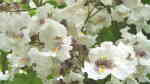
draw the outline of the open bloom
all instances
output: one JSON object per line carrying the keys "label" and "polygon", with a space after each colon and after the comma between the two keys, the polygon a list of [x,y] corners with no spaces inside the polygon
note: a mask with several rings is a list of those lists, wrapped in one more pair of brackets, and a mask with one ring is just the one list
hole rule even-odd
{"label": "open bloom", "polygon": [[47,19],[46,22],[41,29],[39,33],[39,37],[40,41],[44,43],[45,44],[45,48],[52,49],[50,48],[55,48],[57,44],[58,44],[60,40],[66,36],[67,36],[67,31],[65,27],[59,23],[53,20]]}
{"label": "open bloom", "polygon": [[114,45],[113,44],[112,42],[105,42],[101,44],[101,47],[97,47],[90,50],[89,57],[89,62],[86,61],[84,65],[83,71],[88,73],[88,77],[96,80],[100,79],[104,79],[106,77],[111,74],[117,78],[121,80],[124,80],[126,78],[136,70],[134,65],[132,65],[128,64],[128,60],[127,62],[125,58],[126,57],[130,54],[126,53],[123,49],[121,49]]}
{"label": "open bloom", "polygon": [[131,59],[134,60],[135,64],[137,61],[138,64],[143,65],[149,66],[150,64],[150,45],[149,47],[150,40],[148,40],[146,36],[141,32],[139,32],[135,35],[130,33],[126,31],[123,32],[122,30],[122,35],[124,39],[123,38],[124,42],[127,41],[126,43],[133,46],[134,50],[136,55]]}
{"label": "open bloom", "polygon": [[0,80],[8,80],[9,78],[9,73],[7,71],[5,74],[2,72],[0,72]]}
{"label": "open bloom", "polygon": [[123,4],[124,4],[128,7],[130,8],[134,8],[138,7],[142,5],[141,0],[122,0]]}
{"label": "open bloom", "polygon": [[69,52],[72,48],[71,44],[72,40],[71,42],[72,38],[69,36],[67,36],[67,31],[65,27],[61,24],[53,20],[47,20],[46,24],[44,24],[39,33],[39,37],[41,42],[43,42],[45,46],[44,50],[52,53],[54,53],[50,55],[54,57],[56,57],[57,56],[60,61],[63,61],[69,58],[70,58],[70,54]]}
{"label": "open bloom", "polygon": [[26,28],[29,23],[31,19],[31,18],[28,14],[28,13],[23,12],[18,14],[16,13],[10,14],[12,13],[8,13],[2,12],[4,13],[0,13],[0,20],[1,18],[0,27],[0,31],[3,32],[8,32],[15,33],[20,31],[21,30],[26,29]]}
{"label": "open bloom", "polygon": [[90,22],[87,26],[87,31],[90,33],[94,33],[99,32],[97,31],[105,27],[109,27],[111,24],[112,19],[111,16],[106,9],[104,9],[102,10],[96,14],[95,13],[95,17],[94,15],[90,20]]}
{"label": "open bloom", "polygon": [[138,63],[141,65],[148,65],[149,67],[150,63],[150,45],[149,47],[150,40],[147,39],[145,35],[144,37],[144,34],[142,32],[138,32],[136,36],[136,43],[134,47],[136,54],[136,58],[138,59]]}
{"label": "open bloom", "polygon": [[51,57],[48,56],[51,55],[47,52],[41,52],[36,48],[31,48],[29,52],[28,53],[29,59],[30,57],[30,62],[31,64],[35,64],[36,66],[32,68],[38,73],[38,74],[40,78],[45,79],[48,75],[49,74],[51,73],[51,68],[53,64]]}
{"label": "open bloom", "polygon": [[128,8],[124,5],[120,5],[116,6],[113,10],[112,8],[112,12],[111,16],[112,14],[112,19],[119,22],[122,21],[127,17],[128,17],[129,13],[130,13],[130,9]]}

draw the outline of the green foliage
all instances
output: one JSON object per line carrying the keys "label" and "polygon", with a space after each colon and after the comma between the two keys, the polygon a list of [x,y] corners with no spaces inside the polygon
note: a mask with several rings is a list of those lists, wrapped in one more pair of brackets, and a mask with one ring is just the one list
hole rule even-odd
{"label": "green foliage", "polygon": [[144,82],[146,83],[139,83],[142,84],[150,84],[149,82]]}
{"label": "green foliage", "polygon": [[0,0],[1,1],[8,3],[11,3],[13,1],[11,0]]}
{"label": "green foliage", "polygon": [[38,78],[35,72],[31,72],[27,74],[20,74],[18,72],[15,76],[13,80],[4,81],[0,81],[0,84],[43,84],[40,78]]}
{"label": "green foliage", "polygon": [[141,1],[145,4],[150,4],[150,0],[143,0]]}
{"label": "green foliage", "polygon": [[[18,74],[20,73],[15,74],[14,79],[12,80],[3,81],[5,80],[1,81],[0,80],[0,84],[43,84],[41,79],[39,77],[38,78],[36,73],[37,72],[33,71],[32,67],[26,67],[28,66],[22,68],[22,70],[28,73],[26,74]],[[8,70],[8,61],[6,57],[8,53],[11,53],[9,52],[5,52],[7,51],[0,50],[0,69],[2,72],[6,72],[4,71]]]}
{"label": "green foliage", "polygon": [[9,81],[0,81],[0,84],[10,84]]}
{"label": "green foliage", "polygon": [[66,3],[60,4],[58,4],[56,0],[49,0],[46,2],[52,5],[57,8],[65,8],[67,6]]}
{"label": "green foliage", "polygon": [[111,75],[108,76],[104,79],[95,80],[88,78],[88,74],[86,72],[85,74],[85,79],[83,80],[84,84],[105,84],[106,82],[111,80]]}
{"label": "green foliage", "polygon": [[8,71],[9,66],[8,68],[8,64],[9,64],[6,56],[9,55],[7,54],[11,52],[5,52],[7,51],[0,50],[0,71],[5,72],[7,69]]}
{"label": "green foliage", "polygon": [[20,2],[23,0],[1,0],[4,2],[10,3],[15,2],[19,3]]}
{"label": "green foliage", "polygon": [[29,4],[21,4],[21,8],[25,9],[29,9],[30,8]]}
{"label": "green foliage", "polygon": [[55,76],[52,74],[51,74],[47,76],[48,81],[49,80],[54,78]]}
{"label": "green foliage", "polygon": [[36,9],[33,9],[28,11],[29,13],[29,15],[34,16],[37,12],[37,10]]}
{"label": "green foliage", "polygon": [[7,84],[43,84],[40,78],[37,77],[35,72],[31,72],[27,74],[16,74],[14,79]]}
{"label": "green foliage", "polygon": [[147,76],[150,81],[150,73],[148,74],[147,75]]}
{"label": "green foliage", "polygon": [[[150,82],[145,82],[143,83],[139,83],[142,84],[150,84]],[[146,75],[148,76],[147,77],[150,79],[150,73]]]}
{"label": "green foliage", "polygon": [[112,22],[112,25],[110,27],[106,28],[104,28],[101,30],[100,31],[98,34],[98,36],[96,40],[97,40],[97,43],[95,44],[100,44],[102,42],[107,41],[111,41],[115,42],[117,40],[121,38],[121,36],[120,29],[126,26],[122,23]]}

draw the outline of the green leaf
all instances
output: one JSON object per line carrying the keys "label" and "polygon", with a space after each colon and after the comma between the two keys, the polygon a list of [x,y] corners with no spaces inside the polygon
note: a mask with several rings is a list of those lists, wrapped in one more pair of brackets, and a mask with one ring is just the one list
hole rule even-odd
{"label": "green leaf", "polygon": [[37,10],[35,9],[27,11],[29,12],[29,15],[34,16],[37,12]]}
{"label": "green leaf", "polygon": [[98,34],[98,37],[96,38],[97,42],[96,44],[100,44],[102,42],[107,41],[111,41],[115,42],[117,40],[121,38],[121,36],[120,29],[124,27],[126,25],[123,25],[123,23],[112,22],[112,25],[110,27],[106,28],[104,28],[101,30],[100,31]]}
{"label": "green leaf", "polygon": [[64,3],[65,4],[61,4],[56,7],[60,8],[64,8],[68,5]]}
{"label": "green leaf", "polygon": [[24,9],[29,9],[30,8],[29,4],[21,4],[21,7]]}
{"label": "green leaf", "polygon": [[150,84],[149,82],[144,82],[146,83],[138,83],[141,84]]}
{"label": "green leaf", "polygon": [[56,1],[57,0],[50,0],[46,2],[55,6],[57,6],[58,5]]}
{"label": "green leaf", "polygon": [[60,4],[57,3],[56,0],[50,0],[46,2],[52,5],[57,8],[64,8],[68,5],[66,3]]}
{"label": "green leaf", "polygon": [[0,50],[0,71],[5,72],[7,70],[8,70],[9,67],[8,66],[9,63],[7,59],[7,55],[11,52],[5,52],[7,51]]}
{"label": "green leaf", "polygon": [[146,75],[150,81],[150,73]]}
{"label": "green leaf", "polygon": [[35,72],[31,72],[27,74],[19,74],[19,73],[15,75],[15,77],[11,82],[10,80],[9,84],[43,84],[41,79],[37,77]]}
{"label": "green leaf", "polygon": [[150,4],[150,0],[143,0],[141,1],[145,4]]}
{"label": "green leaf", "polygon": [[1,1],[8,3],[11,3],[13,1],[11,0],[0,0]]}
{"label": "green leaf", "polygon": [[51,74],[47,76],[48,81],[49,80],[54,78],[53,74]]}

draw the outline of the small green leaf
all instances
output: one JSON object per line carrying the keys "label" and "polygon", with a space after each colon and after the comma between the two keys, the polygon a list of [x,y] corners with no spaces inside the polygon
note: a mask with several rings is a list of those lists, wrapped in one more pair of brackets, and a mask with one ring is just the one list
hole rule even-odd
{"label": "small green leaf", "polygon": [[46,2],[52,5],[57,8],[64,8],[68,5],[66,3],[60,4],[57,3],[56,0],[50,0]]}
{"label": "small green leaf", "polygon": [[0,51],[0,71],[5,72],[7,70],[8,70],[9,67],[8,66],[9,63],[7,59],[7,56],[10,52],[5,51],[1,50]]}
{"label": "small green leaf", "polygon": [[47,76],[48,81],[49,80],[54,78],[53,74],[51,74]]}
{"label": "small green leaf", "polygon": [[35,9],[27,11],[30,13],[28,14],[32,16],[36,14],[37,14],[37,10]]}
{"label": "small green leaf", "polygon": [[21,7],[24,9],[29,9],[30,8],[29,4],[21,4]]}
{"label": "small green leaf", "polygon": [[65,4],[62,4],[58,5],[58,8],[64,8],[68,5],[64,3]]}

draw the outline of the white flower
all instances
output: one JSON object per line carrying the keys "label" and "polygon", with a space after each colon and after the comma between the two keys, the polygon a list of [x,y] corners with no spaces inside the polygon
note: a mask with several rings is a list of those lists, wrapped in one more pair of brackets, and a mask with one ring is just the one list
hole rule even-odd
{"label": "white flower", "polygon": [[150,82],[150,80],[148,76],[148,75],[150,72],[150,66],[143,66],[139,65],[138,67],[137,65],[138,71],[137,72],[134,76],[135,79],[136,77],[138,81],[142,83],[146,82]]}
{"label": "white flower", "polygon": [[0,72],[0,80],[8,80],[9,78],[9,73],[6,71],[5,75],[3,72]]}
{"label": "white flower", "polygon": [[150,6],[143,6],[141,7],[140,7],[132,9],[131,13],[129,14],[128,21],[126,21],[130,24],[135,24],[141,27],[142,25],[142,28],[145,23],[145,21],[149,20],[150,18],[150,13],[147,11],[150,11]]}
{"label": "white flower", "polygon": [[127,7],[131,8],[135,8],[138,7],[142,5],[141,0],[121,0],[123,1],[123,5],[124,3]]}
{"label": "white flower", "polygon": [[67,76],[63,76],[65,77],[63,78],[65,83],[68,84],[76,83],[77,84],[83,84],[83,80],[84,78],[82,74],[80,73],[70,72]]}
{"label": "white flower", "polygon": [[111,24],[111,19],[112,21],[111,16],[106,9],[102,9],[101,11],[95,14],[95,16],[94,16],[89,20],[90,22],[91,23],[87,24],[87,31],[91,33],[96,33],[101,29],[105,27],[109,27]]}
{"label": "white flower", "polygon": [[8,51],[11,49],[11,46],[9,42],[10,42],[10,40],[4,33],[0,33],[0,39],[1,43],[0,48],[1,49]]}
{"label": "white flower", "polygon": [[111,16],[112,14],[112,19],[118,21],[119,22],[124,20],[124,18],[125,18],[129,15],[130,9],[123,5],[120,5],[118,6],[114,9],[112,9],[112,13]]}
{"label": "white flower", "polygon": [[97,47],[90,50],[89,57],[90,62],[89,60],[89,62],[85,62],[83,71],[88,73],[88,77],[96,80],[100,79],[104,79],[106,77],[111,74],[117,78],[121,80],[123,80],[127,78],[128,76],[134,72],[135,72],[135,66],[133,65],[129,65],[125,58],[128,56],[128,53],[125,53],[125,51],[120,49],[114,45],[110,42],[105,42],[101,44],[101,47]]}
{"label": "white flower", "polygon": [[55,57],[61,61],[63,61],[70,58],[71,57],[70,54],[70,50],[72,50],[72,45],[71,47],[72,39],[71,37],[66,37],[64,38],[63,38],[61,42],[60,41],[60,45],[59,43],[55,48],[53,48],[48,52],[51,52],[50,56],[51,56]]}
{"label": "white flower", "polygon": [[65,0],[65,1],[68,7],[69,6],[70,6],[76,3],[76,0]]}
{"label": "white flower", "polygon": [[31,18],[28,14],[28,13],[23,12],[18,14],[16,13],[11,13],[13,14],[9,13],[2,12],[1,14],[0,12],[0,20],[1,18],[0,27],[0,31],[3,32],[12,32],[12,33],[21,31],[22,29],[26,29],[27,26],[31,19]]}
{"label": "white flower", "polygon": [[[123,54],[121,58],[126,60],[124,60],[128,66],[137,66],[138,64],[138,60],[134,57],[136,57],[136,52],[134,50],[134,46],[126,44],[126,46],[124,43],[120,42],[118,45],[118,49],[121,50],[123,50],[123,52],[121,53],[125,54],[127,54],[123,56]],[[121,51],[120,50],[120,52],[121,52]]]}
{"label": "white flower", "polygon": [[63,9],[59,9],[58,11],[58,9],[54,12],[53,17],[55,19],[59,21],[66,20],[69,24],[68,25],[72,24],[76,25],[83,24],[88,14],[88,12],[87,8],[84,7],[81,1],[84,1],[82,0],[80,1],[79,2],[67,7]]}
{"label": "white flower", "polygon": [[105,5],[112,5],[113,1],[114,0],[101,0],[101,2]]}
{"label": "white flower", "polygon": [[28,53],[29,59],[30,57],[30,62],[31,64],[35,64],[36,66],[32,68],[35,68],[33,69],[37,71],[39,77],[45,80],[47,76],[51,73],[51,68],[53,64],[51,57],[49,57],[49,53],[40,52],[39,50],[35,48],[31,48],[29,52]]}
{"label": "white flower", "polygon": [[134,50],[136,54],[132,59],[135,60],[137,60],[138,64],[142,65],[146,65],[149,66],[150,64],[150,56],[149,58],[150,54],[150,46],[148,44],[150,43],[150,39],[149,41],[146,36],[143,36],[145,35],[141,32],[139,32],[135,35],[132,34],[128,32],[125,33],[125,30],[123,34],[123,32],[122,30],[123,35],[121,35],[125,38],[121,41],[128,41],[126,42],[128,45],[132,45],[134,48]]}
{"label": "white flower", "polygon": [[51,49],[51,48],[55,48],[58,43],[56,43],[60,40],[62,39],[60,38],[64,38],[67,34],[66,28],[64,26],[57,22],[53,20],[48,19],[46,23],[44,24],[39,33],[39,37],[40,41],[45,43],[45,47]]}
{"label": "white flower", "polygon": [[54,10],[53,6],[49,4],[46,4],[46,5],[39,7],[38,10],[37,16],[40,20],[43,19],[44,19],[48,18],[48,16],[50,13],[51,15]]}
{"label": "white flower", "polygon": [[23,56],[19,55],[19,56],[15,54],[8,54],[7,56],[8,62],[9,60],[10,66],[14,69],[18,69],[16,68],[24,67],[27,63],[28,65],[29,59],[28,58],[22,55]]}
{"label": "white flower", "polygon": [[132,39],[136,37],[136,36],[128,32],[130,28],[130,26],[129,28],[128,26],[120,30],[121,34],[121,36],[123,39],[124,40],[133,42],[132,41],[134,42],[134,39]]}
{"label": "white flower", "polygon": [[78,32],[79,34],[78,39],[80,43],[86,45],[87,47],[91,47],[92,46],[96,43],[96,39],[97,35],[93,36],[95,35],[91,36],[93,35],[84,34],[80,32]]}
{"label": "white flower", "polygon": [[48,20],[46,24],[44,24],[40,31],[39,36],[41,42],[44,42],[45,46],[45,50],[49,52],[49,51],[53,53],[53,56],[59,57],[57,58],[61,60],[65,60],[69,58],[70,58],[70,54],[69,52],[72,48],[71,44],[72,40],[71,37],[67,37],[67,32],[65,27],[61,24],[57,22],[52,20]]}
{"label": "white flower", "polygon": [[70,54],[70,50],[72,50],[72,45],[71,47],[72,41],[72,37],[66,37],[62,40],[62,44],[59,44],[61,45],[56,48],[57,49],[58,47],[58,50],[54,51],[55,54],[56,52],[56,56],[59,60],[63,61],[70,58],[71,57]]}
{"label": "white flower", "polygon": [[18,35],[14,36],[16,35],[12,36],[13,35],[8,36],[8,35],[4,33],[0,33],[0,37],[2,37],[0,39],[2,43],[1,42],[0,49],[2,49],[7,51],[11,51],[11,49],[13,53],[17,54],[21,55],[19,54],[24,54],[25,52],[29,47],[30,46],[26,44],[29,42],[28,40],[23,38],[21,34],[20,36]]}
{"label": "white flower", "polygon": [[144,65],[148,65],[149,67],[150,63],[150,46],[148,45],[150,42],[150,40],[147,39],[146,36],[144,36],[142,32],[138,32],[136,36],[136,40],[137,44],[135,44],[135,50],[137,59],[138,57],[139,64]]}
{"label": "white flower", "polygon": [[36,6],[34,2],[32,1],[34,0],[29,0],[29,6],[32,8],[36,8]]}
{"label": "white flower", "polygon": [[127,83],[125,84],[139,84],[137,80],[135,79],[127,79]]}

